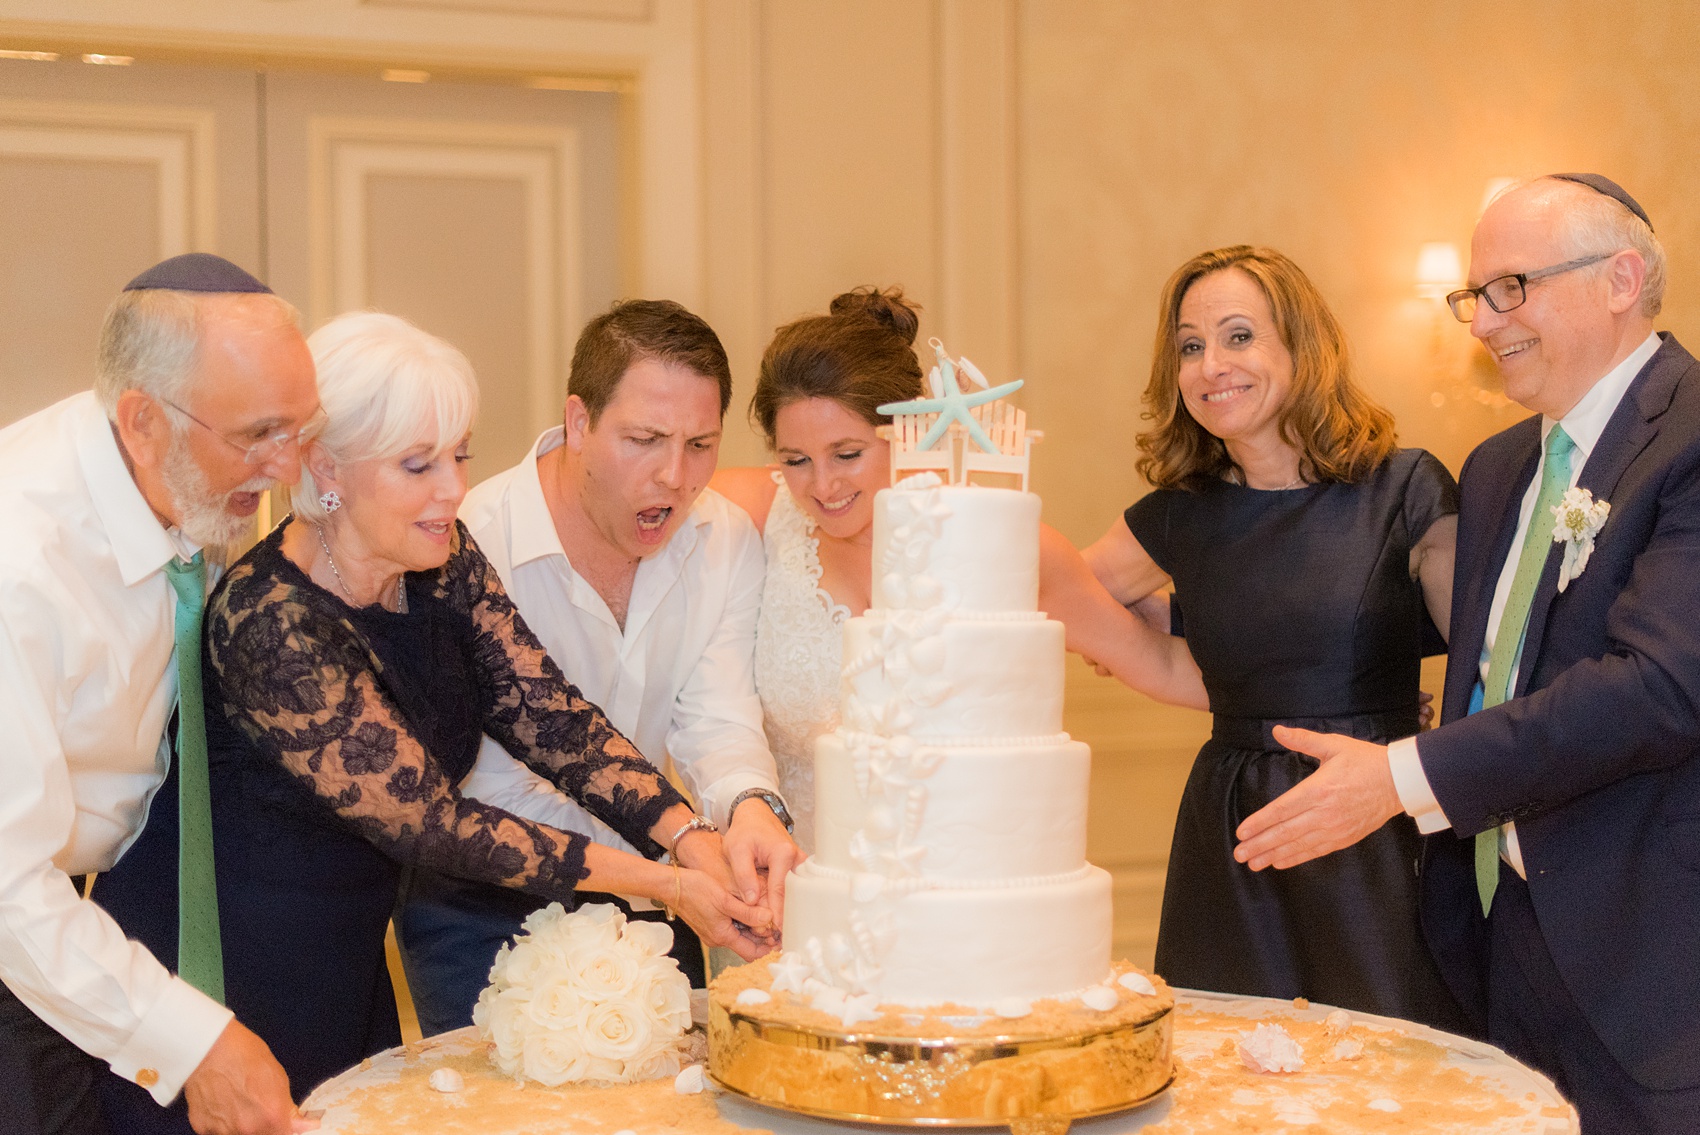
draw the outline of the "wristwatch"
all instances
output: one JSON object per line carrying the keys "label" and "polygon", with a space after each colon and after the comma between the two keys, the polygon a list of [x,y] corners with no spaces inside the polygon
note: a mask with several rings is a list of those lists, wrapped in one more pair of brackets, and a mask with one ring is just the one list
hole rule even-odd
{"label": "wristwatch", "polygon": [[743,802],[751,798],[760,798],[767,804],[775,816],[781,821],[788,833],[794,833],[794,821],[783,799],[775,792],[762,788],[749,788],[738,794],[734,799],[727,813],[729,822]]}

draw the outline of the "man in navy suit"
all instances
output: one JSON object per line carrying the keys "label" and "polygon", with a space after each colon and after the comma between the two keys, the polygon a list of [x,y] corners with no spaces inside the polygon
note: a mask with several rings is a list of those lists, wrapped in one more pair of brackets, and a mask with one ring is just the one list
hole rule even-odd
{"label": "man in navy suit", "polygon": [[1595,174],[1541,177],[1505,192],[1481,217],[1472,243],[1471,286],[1447,298],[1496,360],[1508,395],[1538,415],[1486,440],[1464,464],[1444,711],[1439,729],[1386,746],[1290,729],[1277,739],[1322,761],[1317,774],[1242,823],[1237,857],[1252,869],[1285,868],[1351,844],[1403,811],[1431,837],[1421,864],[1424,932],[1453,990],[1491,1041],[1549,1074],[1578,1107],[1587,1133],[1700,1131],[1700,365],[1673,337],[1652,331],[1664,289],[1664,255],[1640,206],[1616,184]]}

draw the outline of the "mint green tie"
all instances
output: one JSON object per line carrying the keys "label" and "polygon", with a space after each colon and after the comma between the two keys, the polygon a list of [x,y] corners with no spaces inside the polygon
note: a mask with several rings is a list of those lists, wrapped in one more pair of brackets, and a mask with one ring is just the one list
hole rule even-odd
{"label": "mint green tie", "polygon": [[[1560,425],[1555,424],[1546,440],[1541,485],[1490,656],[1488,673],[1483,683],[1483,709],[1501,704],[1510,698],[1512,680],[1523,645],[1534,594],[1553,545],[1553,512],[1570,485],[1575,445]],[[1475,874],[1484,917],[1489,913],[1499,880],[1500,845],[1504,828],[1500,826],[1477,834],[1475,838]]]}
{"label": "mint green tie", "polygon": [[225,997],[215,869],[201,665],[201,633],[206,593],[206,567],[199,551],[190,562],[175,558],[164,568],[177,597],[175,620],[175,641],[179,691],[177,750],[179,789],[179,976],[222,1004]]}

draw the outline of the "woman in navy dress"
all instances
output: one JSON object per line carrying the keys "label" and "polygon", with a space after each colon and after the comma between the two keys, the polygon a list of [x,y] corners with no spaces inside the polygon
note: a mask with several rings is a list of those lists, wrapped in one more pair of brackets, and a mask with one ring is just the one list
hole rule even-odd
{"label": "woman in navy dress", "polygon": [[[707,941],[753,956],[769,916],[728,893],[730,874],[718,835],[551,662],[455,514],[466,488],[467,437],[478,400],[471,369],[459,351],[394,317],[362,312],[335,320],[311,336],[326,424],[304,447],[305,467],[293,514],[230,569],[207,602],[202,653],[226,1004],[274,1050],[299,1100],[322,1080],[401,1040],[385,955],[385,933],[404,867],[418,865],[572,904],[581,889],[642,896],[667,905]],[[96,886],[96,900],[170,967],[177,956],[177,831],[175,766],[136,845]],[[455,786],[469,770],[486,733],[645,852],[640,859],[458,795]],[[190,1132],[183,1101],[161,1110],[141,1088],[108,1076],[104,1102],[113,1132]],[[671,850],[678,868],[650,862]]]}
{"label": "woman in navy dress", "polygon": [[1292,870],[1255,873],[1233,859],[1238,823],[1315,770],[1317,762],[1275,744],[1271,726],[1283,723],[1386,742],[1418,731],[1420,658],[1442,649],[1449,613],[1457,491],[1441,462],[1422,450],[1396,448],[1391,416],[1351,382],[1344,334],[1313,284],[1293,262],[1275,250],[1236,246],[1194,256],[1171,277],[1163,296],[1146,408],[1154,427],[1138,437],[1140,473],[1154,486],[1085,555],[1115,597],[1152,611],[1151,596],[1172,582],[1173,599],[1164,611],[1172,633],[1183,635],[1201,671],[1213,716],[1212,735],[1196,759],[1180,804],[1165,888],[1155,967],[1177,986],[1326,1003],[1459,1029],[1465,1023],[1422,942],[1417,916],[1418,833],[1409,817],[1397,817],[1357,846]]}

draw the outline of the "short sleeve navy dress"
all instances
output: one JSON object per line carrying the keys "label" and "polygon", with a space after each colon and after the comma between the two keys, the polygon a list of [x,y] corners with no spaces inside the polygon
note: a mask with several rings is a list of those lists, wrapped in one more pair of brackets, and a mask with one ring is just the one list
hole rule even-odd
{"label": "short sleeve navy dress", "polygon": [[1362,481],[1266,492],[1230,483],[1154,491],[1125,511],[1126,524],[1143,548],[1174,581],[1176,622],[1202,672],[1213,716],[1212,736],[1201,749],[1183,793],[1168,866],[1155,968],[1175,985],[1249,995],[1310,1000],[1457,1029],[1465,1022],[1423,944],[1417,916],[1419,835],[1409,817],[1399,816],[1355,846],[1292,869],[1253,872],[1233,859],[1238,824],[1314,771],[1318,762],[1274,744],[1272,726],[1281,723],[1384,742],[1416,733],[1420,666],[1426,643],[1440,647],[1409,564],[1410,551],[1434,522],[1457,511],[1457,484],[1441,463],[1423,450],[1399,450]]}

